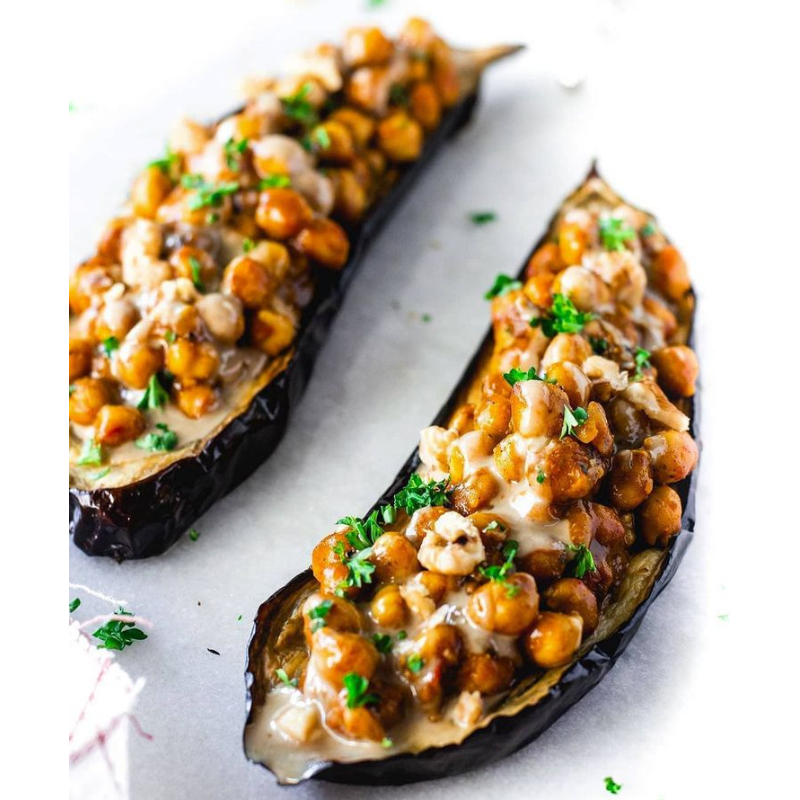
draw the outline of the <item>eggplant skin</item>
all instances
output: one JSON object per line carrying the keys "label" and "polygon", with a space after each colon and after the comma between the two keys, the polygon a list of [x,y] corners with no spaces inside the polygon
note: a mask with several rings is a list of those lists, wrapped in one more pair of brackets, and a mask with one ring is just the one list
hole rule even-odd
{"label": "eggplant skin", "polygon": [[[563,671],[542,696],[509,716],[496,716],[484,727],[475,729],[459,744],[429,748],[417,753],[401,753],[381,759],[346,763],[322,762],[314,765],[301,779],[312,778],[338,783],[362,785],[400,785],[442,778],[476,769],[511,755],[533,741],[602,680],[623,653],[640,626],[648,609],[674,576],[694,536],[699,463],[688,477],[672,486],[679,494],[683,509],[680,534],[672,537],[661,561],[650,572],[643,584],[643,597],[628,617],[607,637],[598,641]],[[254,710],[263,704],[271,681],[266,673],[268,662],[266,655],[271,626],[283,624],[281,610],[285,602],[299,593],[313,578],[311,570],[298,575],[261,605],[255,620],[248,650],[248,662],[245,675],[247,716],[243,737],[245,756],[249,758],[246,745],[247,727],[254,718]],[[492,334],[490,329],[450,396],[431,424],[445,426],[462,400],[492,343]],[[370,512],[389,502],[421,464],[416,449]],[[702,385],[698,384],[698,391],[682,408],[690,418],[690,434],[699,446],[700,396]],[[548,238],[547,231],[529,252],[517,277],[524,280],[525,268],[531,256]],[[576,193],[591,179],[600,177],[595,164]],[[696,312],[696,297],[690,292],[691,309]],[[694,345],[693,331],[690,326],[687,344]],[[548,227],[548,232],[559,215],[557,211]],[[259,766],[269,769],[265,764],[255,761]]]}
{"label": "eggplant skin", "polygon": [[444,115],[439,126],[426,141],[420,158],[404,170],[390,191],[380,199],[361,226],[350,230],[351,256],[340,272],[316,270],[314,299],[305,310],[295,350],[286,368],[256,395],[247,408],[207,442],[197,454],[175,462],[159,472],[126,486],[88,490],[70,487],[69,529],[75,544],[88,555],[111,557],[118,560],[146,558],[164,553],[210,507],[255,471],[275,450],[311,376],[316,356],[322,347],[350,280],[364,257],[368,245],[444,142],[470,121],[478,99],[478,86]]}

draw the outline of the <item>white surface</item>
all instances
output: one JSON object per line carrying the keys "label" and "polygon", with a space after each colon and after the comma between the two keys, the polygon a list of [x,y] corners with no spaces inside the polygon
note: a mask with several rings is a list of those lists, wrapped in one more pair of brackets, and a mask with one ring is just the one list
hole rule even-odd
{"label": "white surface", "polygon": [[[446,149],[375,243],[347,299],[286,439],[267,465],[198,521],[199,541],[185,539],[162,558],[120,565],[87,557],[70,546],[70,579],[129,599],[132,609],[156,623],[149,639],[122,653],[119,660],[132,675],[148,678],[137,716],[154,741],[131,737],[133,799],[286,797],[360,800],[375,790],[314,784],[280,791],[266,772],[245,762],[240,744],[244,713],[244,660],[250,622],[260,602],[308,563],[311,547],[341,514],[361,514],[384,489],[451,388],[487,327],[488,309],[481,294],[498,271],[514,271],[561,198],[580,181],[595,155],[606,178],[633,202],[654,210],[689,262],[700,299],[698,336],[703,369],[704,447],[696,540],[673,583],[651,610],[629,650],[602,684],[530,747],[488,769],[432,785],[381,791],[386,798],[478,798],[492,794],[553,800],[608,797],[602,779],[609,774],[624,786],[619,798],[695,798],[710,786],[720,796],[786,797],[796,733],[777,734],[779,721],[796,719],[796,678],[779,682],[772,673],[792,656],[795,515],[782,498],[791,497],[798,483],[787,461],[796,411],[797,372],[781,370],[796,359],[797,255],[798,158],[796,25],[773,4],[654,2],[585,3],[415,3],[390,0],[381,12],[367,11],[364,2],[233,3],[198,13],[198,4],[161,4],[155,16],[143,5],[74,9],[81,22],[73,32],[70,186],[71,264],[87,252],[95,231],[119,201],[137,167],[160,152],[168,124],[180,112],[211,116],[234,105],[232,86],[247,71],[275,72],[284,54],[337,35],[351,22],[371,19],[393,31],[416,7],[453,42],[527,41],[529,51],[490,72],[474,124]],[[499,222],[475,229],[465,220],[468,211],[495,209]],[[564,90],[555,79],[581,73],[585,62],[589,79],[576,90]],[[96,610],[88,600],[78,614]]]}

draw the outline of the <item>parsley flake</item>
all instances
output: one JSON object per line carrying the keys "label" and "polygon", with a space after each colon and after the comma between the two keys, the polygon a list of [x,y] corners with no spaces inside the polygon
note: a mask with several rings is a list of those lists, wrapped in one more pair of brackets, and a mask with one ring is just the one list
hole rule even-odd
{"label": "parsley flake", "polygon": [[614,781],[612,777],[604,777],[605,786],[606,790],[610,793],[615,795],[618,794],[622,787],[622,785]]}
{"label": "parsley flake", "polygon": [[566,547],[575,554],[571,562],[573,576],[577,578],[583,578],[587,572],[594,572],[597,570],[595,561],[593,555],[587,546],[584,544],[577,546],[567,543]]}
{"label": "parsley flake", "polygon": [[595,319],[596,315],[589,312],[580,312],[565,294],[555,293],[550,311],[544,316],[531,319],[530,323],[531,327],[540,327],[545,335],[552,338],[559,333],[579,333],[589,321]]}
{"label": "parsley flake", "polygon": [[369,680],[353,671],[345,675],[343,679],[343,683],[347,693],[347,708],[352,709],[377,703],[379,698],[375,694],[367,693],[369,686]]}
{"label": "parsley flake", "polygon": [[407,668],[413,673],[416,674],[420,672],[423,668],[425,663],[423,658],[418,654],[412,654],[407,658],[406,663]]}
{"label": "parsley flake", "polygon": [[194,256],[189,256],[189,262],[191,270],[192,282],[195,287],[199,292],[204,293],[205,291],[205,286],[202,280],[202,268],[198,259]]}
{"label": "parsley flake", "polygon": [[[100,649],[117,650],[121,651],[127,646],[131,646],[133,642],[148,639],[147,634],[135,627],[135,623],[118,620],[109,620],[107,623],[93,633],[93,637],[97,638],[102,642],[96,646]],[[132,613],[120,608],[114,613],[119,616],[133,616]]]}
{"label": "parsley flake", "polygon": [[279,174],[270,174],[259,181],[259,189],[262,190],[273,188],[286,188],[291,187],[292,183],[290,176]]}
{"label": "parsley flake", "polygon": [[245,238],[242,243],[242,250],[245,255],[250,252],[255,248],[255,244],[251,238]]}
{"label": "parsley flake", "polygon": [[393,506],[398,509],[403,509],[410,515],[422,508],[433,506],[448,506],[450,502],[449,494],[446,489],[449,481],[449,476],[439,481],[425,482],[418,473],[414,473],[409,478],[405,487],[393,497]]}
{"label": "parsley flake", "polygon": [[[190,198],[187,205],[190,210],[197,210],[207,207],[218,207],[222,205],[225,197],[233,194],[240,189],[239,182],[231,182],[215,185],[204,180],[202,176],[196,174],[182,176],[181,185],[185,188],[195,191],[195,195]],[[218,217],[212,221],[209,217],[209,222],[217,221]]]}
{"label": "parsley flake", "polygon": [[515,290],[521,289],[523,285],[522,282],[500,272],[496,277],[492,286],[484,295],[484,299],[490,300],[496,297],[501,297]]}
{"label": "parsley flake", "polygon": [[536,479],[536,480],[538,484],[542,484],[546,481],[546,476],[544,472],[540,470],[537,474]]}
{"label": "parsley flake", "polygon": [[391,748],[394,744],[392,739],[388,737],[384,737],[381,742],[381,746],[385,748]]}
{"label": "parsley flake", "polygon": [[311,624],[310,628],[312,633],[326,625],[325,619],[333,606],[333,602],[330,600],[324,600],[310,610],[308,615],[311,620]]}
{"label": "parsley flake", "polygon": [[90,438],[84,441],[80,456],[75,463],[80,466],[98,466],[102,464],[103,458],[103,451],[101,445],[95,442],[94,438]]}
{"label": "parsley flake", "polygon": [[92,481],[96,481],[101,479],[110,473],[111,469],[110,467],[106,467],[106,468],[100,471],[91,477]]}
{"label": "parsley flake", "polygon": [[80,598],[76,598],[69,602],[69,614],[73,613],[81,604]]}
{"label": "parsley flake", "polygon": [[515,367],[511,369],[508,373],[504,373],[503,377],[512,388],[518,382],[536,380],[552,384],[557,382],[553,379],[548,379],[546,375],[540,377],[537,372],[536,368],[532,367],[525,371]]}
{"label": "parsley flake", "polygon": [[573,410],[567,405],[565,405],[563,422],[561,432],[559,438],[562,439],[566,436],[573,434],[575,428],[583,424],[588,418],[588,414],[582,407],[577,407]]}
{"label": "parsley flake", "polygon": [[396,520],[396,512],[394,506],[390,504],[387,504],[381,507],[381,515],[382,519],[385,524],[393,524]]}
{"label": "parsley flake", "polygon": [[289,678],[286,672],[283,668],[278,668],[275,673],[276,675],[283,684],[290,688],[297,688],[299,682],[297,678],[289,679]]}
{"label": "parsley flake", "polygon": [[595,354],[600,355],[604,354],[609,349],[609,342],[605,338],[590,336],[589,341],[593,351]]}
{"label": "parsley flake", "polygon": [[644,369],[648,369],[652,367],[650,360],[651,353],[647,350],[642,348],[636,348],[634,359],[635,365],[635,379],[641,380],[644,377],[643,372]]}
{"label": "parsley flake", "polygon": [[238,142],[231,138],[224,144],[224,149],[226,160],[226,164],[231,171],[239,172],[241,168],[241,157],[247,148],[249,141],[246,137]]}
{"label": "parsley flake", "polygon": [[601,241],[606,250],[613,251],[621,251],[625,250],[624,242],[635,238],[636,234],[635,230],[626,224],[622,219],[610,217],[599,219],[599,232]]}
{"label": "parsley flake", "polygon": [[178,154],[172,151],[167,146],[164,157],[150,161],[147,166],[150,168],[158,168],[164,175],[171,176],[173,169],[177,164],[180,158]]}
{"label": "parsley flake", "polygon": [[119,339],[114,336],[109,336],[102,341],[101,346],[106,357],[110,357],[112,353],[118,349],[120,345]]}
{"label": "parsley flake", "polygon": [[159,381],[157,374],[153,374],[137,406],[138,410],[150,410],[162,407],[168,401],[168,394]]}
{"label": "parsley flake", "polygon": [[410,102],[406,88],[400,84],[394,82],[390,88],[389,97],[391,104],[399,106],[408,107]]}
{"label": "parsley flake", "polygon": [[178,435],[164,423],[156,423],[157,431],[149,433],[135,441],[136,447],[154,452],[167,452],[173,450],[176,446],[178,442]]}
{"label": "parsley flake", "polygon": [[305,82],[295,94],[281,99],[281,104],[284,114],[305,127],[311,127],[317,123],[318,119],[318,115],[312,104],[306,99],[313,87],[311,83]]}
{"label": "parsley flake", "polygon": [[201,534],[193,526],[188,533],[190,540],[194,542],[198,540]]}
{"label": "parsley flake", "polygon": [[520,586],[510,583],[507,579],[508,575],[512,574],[515,570],[514,559],[519,548],[519,543],[513,540],[508,540],[503,547],[503,552],[504,560],[503,564],[486,567],[479,567],[480,574],[492,581],[496,582],[505,587],[508,598],[514,598],[520,591]]}
{"label": "parsley flake", "polygon": [[483,225],[495,221],[497,218],[497,213],[490,211],[483,211],[481,212],[474,212],[469,215],[469,218],[472,223],[476,225]]}
{"label": "parsley flake", "polygon": [[373,634],[372,640],[377,650],[383,654],[388,654],[392,649],[393,644],[392,637],[388,634]]}
{"label": "parsley flake", "polygon": [[653,221],[649,221],[641,228],[640,233],[643,236],[650,236],[655,234],[658,230],[654,222]]}

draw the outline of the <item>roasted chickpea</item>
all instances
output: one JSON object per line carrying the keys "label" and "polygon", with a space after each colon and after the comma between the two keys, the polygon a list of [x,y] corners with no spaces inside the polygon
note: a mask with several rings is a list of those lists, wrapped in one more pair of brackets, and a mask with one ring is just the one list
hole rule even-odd
{"label": "roasted chickpea", "polygon": [[367,193],[352,170],[347,169],[329,170],[328,175],[334,185],[334,211],[337,217],[348,222],[355,222],[363,216],[367,206]]}
{"label": "roasted chickpea", "polygon": [[114,278],[110,266],[90,261],[77,267],[70,276],[69,287],[69,309],[74,314],[80,314],[91,306],[93,296],[100,294],[110,289],[114,282]]}
{"label": "roasted chickpea", "polygon": [[449,509],[442,506],[432,506],[419,509],[413,513],[408,527],[405,532],[406,537],[416,546],[420,546],[428,531],[431,530],[437,519],[447,513]]}
{"label": "roasted chickpea", "polygon": [[553,294],[554,276],[547,273],[542,273],[531,277],[527,279],[523,287],[523,292],[528,299],[535,305],[544,308],[550,307],[553,301],[552,294]]}
{"label": "roasted chickpea", "polygon": [[513,679],[515,666],[512,659],[505,657],[494,656],[488,653],[471,653],[466,655],[459,670],[457,681],[458,688],[462,691],[477,691],[484,695],[494,694],[505,690],[510,686]]}
{"label": "roasted chickpea", "polygon": [[511,402],[507,397],[493,395],[485,398],[477,407],[475,411],[475,426],[492,436],[501,437],[507,433],[511,417]]}
{"label": "roasted chickpea", "polygon": [[690,397],[695,394],[696,382],[699,372],[699,363],[693,350],[687,346],[679,345],[662,348],[652,353],[650,360],[658,373],[658,382],[669,396]]}
{"label": "roasted chickpea", "polygon": [[[332,594],[347,580],[349,573],[347,566],[343,563],[336,551],[343,548],[346,553],[352,548],[344,532],[335,532],[322,539],[315,547],[312,552],[312,573],[325,593]],[[357,587],[348,587],[345,593],[353,597],[357,592]]]}
{"label": "roasted chickpea", "polygon": [[583,620],[583,630],[586,635],[590,634],[596,629],[598,622],[598,606],[596,597],[584,582],[576,578],[562,578],[547,588],[543,594],[543,598],[548,609],[567,614],[577,613]]}
{"label": "roasted chickpea", "polygon": [[365,28],[351,28],[345,34],[342,51],[345,62],[352,68],[377,65],[387,62],[394,53],[394,45],[383,33],[378,27],[367,27]]}
{"label": "roasted chickpea", "polygon": [[475,406],[471,404],[464,404],[457,409],[450,422],[450,428],[456,430],[460,436],[475,429],[474,419],[475,415]]}
{"label": "roasted chickpea", "polygon": [[377,580],[381,583],[402,583],[417,572],[420,568],[417,558],[417,551],[408,539],[402,534],[388,532],[380,536],[372,547],[372,555],[370,559],[375,566],[375,573]]}
{"label": "roasted chickpea", "polygon": [[341,227],[331,220],[323,218],[312,219],[308,224],[293,240],[293,244],[298,251],[325,267],[333,269],[340,269],[346,263],[349,253],[349,242],[345,233]]}
{"label": "roasted chickpea", "polygon": [[297,235],[313,219],[313,212],[305,198],[298,192],[289,188],[272,188],[261,192],[255,216],[257,224],[263,229],[270,238],[281,240],[287,239]]}
{"label": "roasted chickpea", "polygon": [[539,247],[531,257],[526,268],[526,277],[531,278],[538,275],[547,274],[553,275],[563,269],[565,265],[562,260],[558,244],[551,242],[547,242]]}
{"label": "roasted chickpea", "polygon": [[518,381],[512,390],[511,401],[512,424],[515,431],[526,437],[557,436],[562,428],[564,408],[567,402],[567,394],[558,387],[539,380]]}
{"label": "roasted chickpea", "polygon": [[130,297],[124,296],[119,298],[106,300],[99,312],[95,321],[94,334],[99,341],[112,337],[122,340],[133,327],[139,319],[139,312]]}
{"label": "roasted chickpea", "polygon": [[581,334],[573,334],[559,333],[552,339],[545,352],[541,362],[541,368],[546,371],[553,364],[560,362],[570,362],[580,365],[593,354],[590,343]]}
{"label": "roasted chickpea", "polygon": [[422,127],[427,133],[436,129],[440,123],[442,110],[440,100],[435,87],[430,83],[424,82],[414,85],[409,94],[409,105],[411,115]]}
{"label": "roasted chickpea", "polygon": [[253,345],[271,356],[277,355],[288,347],[293,342],[295,335],[295,329],[294,322],[286,316],[266,309],[257,311],[253,318],[250,332]]}
{"label": "roasted chickpea", "polygon": [[537,549],[517,558],[517,564],[519,569],[532,575],[536,579],[537,584],[548,583],[558,578],[563,574],[568,560],[566,550],[561,546]]}
{"label": "roasted chickpea", "polygon": [[549,669],[564,665],[569,662],[580,645],[582,636],[582,618],[577,614],[568,614],[546,611],[540,614],[534,626],[524,639],[524,647],[529,658],[539,667]]}
{"label": "roasted chickpea", "polygon": [[172,252],[168,261],[173,268],[174,276],[189,279],[198,288],[202,290],[213,286],[217,279],[217,267],[213,258],[208,252],[197,247],[183,246]]}
{"label": "roasted chickpea", "polygon": [[587,420],[575,429],[574,434],[576,438],[586,444],[590,444],[603,456],[610,456],[614,448],[614,439],[609,426],[603,406],[593,400],[586,408],[588,415]]}
{"label": "roasted chickpea", "polygon": [[166,353],[166,367],[176,378],[182,386],[188,386],[199,381],[209,381],[215,376],[219,368],[220,361],[219,354],[214,345],[208,342],[198,342],[183,338],[178,338],[168,346]]}
{"label": "roasted chickpea", "polygon": [[223,274],[223,290],[239,299],[244,307],[250,309],[261,308],[272,295],[277,287],[276,280],[262,263],[248,256],[239,256],[229,263]]}
{"label": "roasted chickpea", "polygon": [[415,576],[415,581],[418,581],[427,591],[430,597],[437,606],[443,601],[448,592],[455,591],[458,586],[458,577],[453,575],[446,575],[428,570],[424,570]]}
{"label": "roasted chickpea", "polygon": [[610,290],[598,274],[582,266],[575,265],[569,267],[558,274],[553,284],[553,292],[568,296],[579,311],[592,311],[595,307],[608,303],[611,298]]}
{"label": "roasted chickpea", "polygon": [[195,306],[200,315],[206,328],[213,337],[225,344],[233,344],[243,335],[245,325],[241,302],[236,296],[217,293],[210,293],[199,299]]}
{"label": "roasted chickpea", "polygon": [[423,55],[428,54],[435,39],[435,34],[431,25],[428,21],[418,17],[412,17],[406,23],[400,33],[398,38],[403,47],[418,55]]}
{"label": "roasted chickpea", "polygon": [[440,624],[426,630],[419,639],[417,651],[427,665],[431,665],[434,660],[440,660],[445,667],[455,667],[459,662],[463,647],[462,635],[456,626],[445,624]]}
{"label": "roasted chickpea", "polygon": [[649,546],[655,546],[666,547],[671,537],[677,535],[681,529],[681,519],[682,509],[680,497],[675,490],[668,486],[659,486],[650,495],[639,508],[638,519],[642,537]]}
{"label": "roasted chickpea", "polygon": [[346,697],[342,697],[342,706],[330,709],[326,717],[327,725],[348,738],[361,741],[365,740],[379,742],[385,737],[385,729],[376,711],[369,707],[364,706],[353,708],[349,708],[346,703]]}
{"label": "roasted chickpea", "polygon": [[493,451],[493,458],[496,469],[502,478],[507,481],[518,481],[523,478],[525,467],[525,453],[518,436],[509,436],[500,441]]}
{"label": "roasted chickpea", "polygon": [[184,415],[193,419],[198,419],[216,409],[219,403],[219,396],[215,389],[207,384],[199,384],[191,386],[173,389],[173,400]]}
{"label": "roasted chickpea", "polygon": [[397,585],[389,585],[380,588],[371,601],[370,610],[371,616],[379,626],[390,629],[401,629],[407,619],[408,609]]}
{"label": "roasted chickpea", "polygon": [[145,421],[141,412],[134,407],[119,405],[104,405],[100,410],[94,421],[95,433],[95,440],[101,444],[114,447],[137,438],[145,430]]}
{"label": "roasted chickpea", "polygon": [[612,467],[609,486],[609,495],[613,506],[622,511],[630,511],[639,506],[653,490],[653,479],[651,459],[650,454],[644,450],[622,450],[615,455]]}
{"label": "roasted chickpea", "polygon": [[452,489],[451,502],[452,508],[461,514],[467,516],[487,506],[492,499],[499,493],[499,487],[497,481],[488,468],[481,468],[472,473],[462,482],[455,484]]}
{"label": "roasted chickpea", "polygon": [[320,160],[326,163],[341,164],[349,164],[355,155],[353,134],[344,123],[333,120],[328,120],[315,127],[311,134],[311,141]]}
{"label": "roasted chickpea", "polygon": [[603,477],[605,470],[603,464],[593,451],[571,437],[556,441],[546,456],[544,466],[553,502],[557,503],[569,500],[576,500],[586,496],[592,491],[596,483]]}
{"label": "roasted chickpea", "polygon": [[657,318],[661,321],[663,328],[664,339],[669,340],[677,330],[678,325],[676,317],[667,307],[667,306],[655,298],[650,296],[645,296],[642,301],[642,306],[647,313]]}
{"label": "roasted chickpea", "polygon": [[583,371],[575,363],[566,361],[552,364],[547,368],[547,379],[553,381],[565,391],[571,408],[585,407],[590,395],[592,384]]}
{"label": "roasted chickpea", "polygon": [[[332,594],[313,593],[306,601],[303,606],[303,622],[304,632],[307,643],[311,645],[314,632],[320,628],[327,627],[337,631],[346,632],[359,632],[362,628],[362,620],[358,608],[350,601]],[[319,612],[327,607],[327,611]]]}
{"label": "roasted chickpea", "polygon": [[360,67],[353,71],[345,87],[347,100],[350,104],[369,112],[380,114],[384,113],[388,102],[391,83],[391,76],[387,67],[380,66],[378,67]]}
{"label": "roasted chickpea", "polygon": [[377,140],[379,148],[390,160],[403,163],[416,160],[421,153],[424,135],[423,130],[419,123],[402,111],[398,111],[391,114],[379,122],[377,132]]}
{"label": "roasted chickpea", "polygon": [[369,680],[374,674],[380,660],[379,654],[372,642],[357,633],[341,632],[324,626],[313,633],[312,638],[311,658],[317,671],[323,679],[328,681],[338,688],[343,687],[343,680],[346,674],[353,672]]}
{"label": "roasted chickpea", "polygon": [[490,581],[484,584],[470,596],[468,604],[468,614],[474,622],[489,631],[512,636],[518,635],[532,624],[538,615],[539,599],[535,579],[525,572],[520,572],[507,577],[504,582]]}
{"label": "roasted chickpea", "polygon": [[370,117],[352,108],[343,107],[336,110],[330,115],[329,119],[339,122],[347,126],[353,136],[354,141],[359,148],[364,148],[371,139],[375,129],[375,121]]}
{"label": "roasted chickpea", "polygon": [[98,241],[96,249],[97,256],[105,260],[109,263],[115,264],[120,262],[120,252],[122,235],[130,220],[128,217],[117,217],[107,223]]}
{"label": "roasted chickpea", "polygon": [[163,351],[144,342],[131,342],[125,341],[116,353],[112,363],[112,371],[115,377],[127,387],[135,389],[144,389],[154,374],[163,367],[164,360]]}
{"label": "roasted chickpea", "polygon": [[173,188],[169,177],[159,168],[155,166],[150,166],[141,173],[134,182],[131,193],[131,205],[136,216],[154,219],[159,206]]}
{"label": "roasted chickpea", "polygon": [[558,236],[558,242],[560,257],[564,265],[569,266],[580,264],[586,247],[588,238],[585,230],[578,223],[565,223],[561,225]]}
{"label": "roasted chickpea", "polygon": [[110,393],[107,385],[104,381],[92,378],[85,377],[77,379],[70,385],[69,406],[69,420],[79,425],[88,425],[92,424],[103,406],[110,402]]}
{"label": "roasted chickpea", "polygon": [[688,432],[682,432],[671,430],[667,430],[644,439],[644,448],[652,457],[653,477],[658,484],[669,484],[682,480],[690,474],[696,465],[699,455],[697,445]]}
{"label": "roasted chickpea", "polygon": [[211,138],[209,131],[206,127],[188,118],[184,118],[179,120],[174,124],[169,136],[169,149],[173,152],[188,155],[192,155],[200,153]]}
{"label": "roasted chickpea", "polygon": [[687,266],[680,252],[673,246],[667,244],[653,259],[651,270],[651,279],[656,289],[668,299],[674,301],[680,300],[691,287]]}
{"label": "roasted chickpea", "polygon": [[70,382],[82,377],[91,371],[92,356],[92,345],[88,340],[71,336],[69,340],[69,378]]}

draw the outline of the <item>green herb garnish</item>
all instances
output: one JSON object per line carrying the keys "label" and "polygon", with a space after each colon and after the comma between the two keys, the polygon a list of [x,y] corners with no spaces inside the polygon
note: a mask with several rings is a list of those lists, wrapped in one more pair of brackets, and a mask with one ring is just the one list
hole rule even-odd
{"label": "green herb garnish", "polygon": [[287,188],[291,186],[292,182],[290,176],[279,174],[273,174],[261,179],[259,183],[259,189],[262,190],[273,188]]}
{"label": "green herb garnish", "polygon": [[381,742],[381,746],[385,748],[391,748],[394,744],[392,739],[388,737],[384,737]]}
{"label": "green herb garnish", "polygon": [[101,445],[95,442],[93,437],[84,441],[80,456],[76,462],[77,465],[84,466],[98,466],[102,464],[103,458],[103,453]]}
{"label": "green herb garnish", "polygon": [[546,476],[544,472],[540,470],[537,474],[536,479],[536,480],[538,484],[542,484],[546,481]]}
{"label": "green herb garnish", "polygon": [[391,85],[389,95],[390,103],[399,106],[408,107],[410,102],[406,88],[400,84],[396,83]]}
{"label": "green herb garnish", "polygon": [[501,297],[514,290],[521,289],[523,285],[521,281],[515,279],[503,273],[497,275],[492,286],[484,295],[484,299],[490,300],[496,297]]}
{"label": "green herb garnish", "polygon": [[255,248],[255,244],[251,238],[245,238],[242,243],[242,250],[245,255],[250,252]]}
{"label": "green herb garnish", "polygon": [[510,540],[505,543],[503,550],[503,554],[505,561],[500,565],[496,565],[485,567],[479,567],[479,573],[491,581],[497,582],[506,588],[507,596],[511,598],[515,597],[520,591],[520,587],[507,581],[507,576],[514,572],[514,559],[519,548],[518,542]]}
{"label": "green herb garnish", "polygon": [[197,290],[203,294],[205,291],[205,286],[202,280],[202,268],[198,259],[194,256],[189,256],[189,262],[191,270],[192,282]]}
{"label": "green herb garnish", "polygon": [[338,520],[336,524],[346,525],[352,529],[346,535],[348,540],[352,546],[358,550],[362,550],[371,547],[375,542],[384,532],[378,522],[378,512],[374,510],[366,520],[350,516],[344,517]]}
{"label": "green herb garnish", "polygon": [[506,526],[496,520],[492,520],[484,529],[484,532],[488,532],[496,530],[500,530],[501,532],[506,530]]}
{"label": "green herb garnish", "polygon": [[[240,187],[238,182],[223,183],[215,185],[204,180],[199,174],[181,176],[181,185],[185,188],[196,191],[195,195],[188,200],[188,207],[191,211],[207,207],[218,207],[222,204],[225,197],[234,194]],[[214,220],[209,219],[209,223],[217,221],[218,217]]]}
{"label": "green herb garnish", "polygon": [[350,709],[358,708],[363,706],[377,703],[379,699],[376,694],[367,693],[369,686],[369,680],[353,671],[345,675],[343,679],[343,683],[347,693],[347,707]]}
{"label": "green herb garnish", "polygon": [[157,374],[153,374],[143,395],[137,405],[138,410],[150,410],[162,407],[166,403],[169,398],[168,394],[161,384]]}
{"label": "green herb garnish", "polygon": [[652,221],[648,221],[641,229],[640,232],[642,236],[650,236],[656,233],[658,229]]}
{"label": "green herb garnish", "polygon": [[553,297],[553,301],[550,311],[543,317],[534,318],[529,322],[532,327],[540,327],[547,337],[553,337],[559,333],[579,333],[589,321],[595,319],[596,315],[592,313],[578,311],[573,302],[564,294],[556,293]]}
{"label": "green herb garnish", "polygon": [[151,432],[136,440],[135,444],[138,448],[155,452],[167,452],[173,450],[176,446],[178,442],[178,437],[176,433],[170,429],[163,423],[157,423],[155,427],[159,430],[155,432]]}
{"label": "green herb garnish", "polygon": [[180,158],[178,154],[173,152],[167,146],[164,157],[149,162],[147,166],[156,168],[166,175],[171,176],[174,167],[178,162]]}
{"label": "green herb garnish", "polygon": [[619,218],[608,217],[599,219],[599,231],[601,241],[606,250],[613,251],[621,251],[625,250],[624,242],[636,238],[636,231]]}
{"label": "green herb garnish", "polygon": [[407,634],[406,631],[402,630],[397,633],[396,638],[399,641],[403,640],[407,638]]}
{"label": "green herb garnish", "polygon": [[91,477],[92,481],[96,481],[101,479],[110,473],[111,469],[110,467],[106,467],[106,468],[100,471]]}
{"label": "green herb garnish", "polygon": [[[148,638],[144,632],[135,627],[135,623],[118,620],[109,620],[106,624],[93,633],[93,637],[100,639],[102,643],[97,645],[97,649],[122,650],[127,646],[131,646],[134,641],[143,640]],[[119,616],[133,616],[133,614],[120,608],[114,613]]]}
{"label": "green herb garnish", "polygon": [[176,341],[177,337],[176,333],[172,330],[168,329],[165,333],[165,339],[168,344],[172,344]]}
{"label": "green herb garnish", "polygon": [[406,661],[406,665],[411,672],[415,674],[419,673],[424,666],[424,660],[419,654],[413,654],[408,657]]}
{"label": "green herb garnish", "polygon": [[405,487],[393,497],[393,506],[398,509],[403,509],[410,515],[422,508],[433,506],[448,506],[450,502],[449,494],[446,489],[449,481],[449,476],[440,481],[425,482],[419,474],[414,473],[409,478]]}
{"label": "green herb garnish", "polygon": [[194,542],[198,540],[201,534],[193,526],[188,533],[190,540]]}
{"label": "green herb garnish", "polygon": [[80,598],[76,598],[69,602],[69,614],[73,613],[81,604]]}
{"label": "green herb garnish", "polygon": [[394,506],[390,504],[385,504],[387,505],[382,506],[380,510],[382,519],[385,524],[393,524],[396,520],[396,514]]}
{"label": "green herb garnish", "polygon": [[559,439],[565,438],[565,436],[573,434],[574,428],[584,423],[588,418],[588,414],[582,407],[577,407],[573,410],[567,405],[564,406],[564,415],[562,427]]}
{"label": "green herb garnish", "polygon": [[476,225],[482,225],[496,220],[497,216],[495,212],[489,211],[484,211],[480,212],[472,212],[469,216],[471,222]]}
{"label": "green herb garnish", "polygon": [[289,678],[286,672],[283,668],[278,668],[275,672],[276,675],[283,684],[290,688],[297,688],[299,682],[297,678],[289,679]]}
{"label": "green herb garnish", "polygon": [[583,578],[587,572],[594,572],[597,570],[595,561],[593,555],[587,546],[583,544],[577,546],[567,543],[566,547],[575,554],[571,562],[573,576],[577,578]]}
{"label": "green herb garnish", "polygon": [[373,634],[372,640],[379,652],[383,654],[388,654],[391,650],[393,645],[392,638],[389,634]]}
{"label": "green herb garnish", "polygon": [[312,144],[318,145],[323,150],[328,149],[331,145],[331,140],[328,131],[323,127],[317,127],[311,132],[310,137]]}
{"label": "green herb garnish", "polygon": [[295,94],[285,98],[281,98],[281,104],[284,114],[299,123],[305,127],[311,127],[317,123],[318,119],[316,111],[311,103],[306,99],[312,90],[312,84],[307,82],[303,84]]}
{"label": "green herb garnish", "polygon": [[643,378],[643,370],[651,368],[650,358],[651,354],[648,350],[641,348],[636,348],[634,359],[635,365],[635,379],[639,380]]}
{"label": "green herb garnish", "polygon": [[112,353],[118,349],[120,345],[119,339],[114,336],[109,336],[102,341],[101,346],[106,357],[110,357]]}
{"label": "green herb garnish", "polygon": [[333,606],[333,602],[330,600],[324,600],[310,610],[308,616],[312,620],[310,628],[312,633],[326,625],[325,619]]}
{"label": "green herb garnish", "polygon": [[610,793],[615,795],[618,794],[622,787],[622,785],[614,781],[612,777],[609,776],[604,779],[605,785],[606,790]]}
{"label": "green herb garnish", "polygon": [[589,339],[590,344],[594,353],[598,355],[604,354],[609,349],[609,342],[605,338],[590,336]]}
{"label": "green herb garnish", "polygon": [[536,380],[552,384],[557,382],[553,379],[548,379],[546,375],[543,378],[538,375],[536,368],[532,367],[526,371],[516,368],[512,368],[508,373],[504,373],[503,377],[509,385],[513,387],[518,382]]}
{"label": "green herb garnish", "polygon": [[224,148],[226,159],[226,163],[229,169],[236,172],[240,171],[241,167],[241,157],[247,148],[249,140],[245,138],[237,142],[232,137],[225,143]]}

